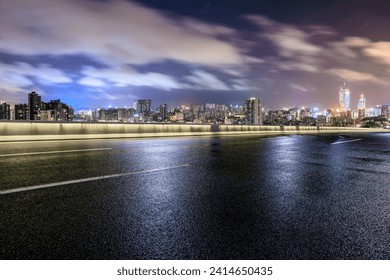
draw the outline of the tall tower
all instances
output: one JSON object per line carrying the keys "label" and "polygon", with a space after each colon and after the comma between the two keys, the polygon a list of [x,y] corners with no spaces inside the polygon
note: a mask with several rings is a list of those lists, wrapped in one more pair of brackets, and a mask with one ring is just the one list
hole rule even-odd
{"label": "tall tower", "polygon": [[366,101],[363,94],[360,97],[359,101],[358,102],[358,108],[357,106],[358,112],[358,117],[360,120],[364,118],[365,117]]}
{"label": "tall tower", "polygon": [[344,85],[340,88],[339,93],[339,101],[341,112],[345,112],[349,109],[350,99],[350,90],[347,88],[346,87],[345,82]]}
{"label": "tall tower", "polygon": [[36,92],[32,92],[28,94],[28,109],[29,113],[28,114],[29,118],[27,119],[32,120],[39,120],[39,112],[41,108],[41,96],[39,96]]}
{"label": "tall tower", "polygon": [[261,104],[260,99],[256,98],[251,98],[246,100],[245,105],[245,110],[246,122],[249,124],[261,125],[262,123],[262,117]]}
{"label": "tall tower", "polygon": [[15,116],[15,120],[28,120],[29,118],[29,114],[28,105],[26,104],[15,104],[14,109]]}
{"label": "tall tower", "polygon": [[148,117],[150,116],[151,108],[151,100],[138,100],[137,103],[137,113],[144,115],[142,116],[144,117]]}
{"label": "tall tower", "polygon": [[163,122],[167,117],[167,104],[161,104],[159,110],[160,108],[160,118]]}
{"label": "tall tower", "polygon": [[4,102],[5,101],[0,101],[0,120],[10,120],[11,118],[11,110],[10,105]]}
{"label": "tall tower", "polygon": [[363,94],[359,96],[361,97],[360,98],[358,102],[358,109],[365,109],[366,107],[366,101]]}

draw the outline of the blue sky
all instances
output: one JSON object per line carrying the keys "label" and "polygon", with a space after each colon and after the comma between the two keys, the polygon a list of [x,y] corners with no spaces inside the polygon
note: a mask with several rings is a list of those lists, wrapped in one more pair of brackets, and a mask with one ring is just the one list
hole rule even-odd
{"label": "blue sky", "polygon": [[390,33],[389,4],[384,1],[246,1],[162,1],[92,0],[2,0],[0,4],[0,99],[12,103],[26,102],[27,92],[36,91],[42,95],[44,100],[60,99],[76,108],[85,107],[127,106],[137,99],[152,99],[154,107],[166,102],[171,106],[194,103],[207,103],[242,104],[246,98],[253,96],[259,97],[265,107],[276,108],[306,105],[327,108],[337,106],[338,98],[337,93],[341,83],[346,82],[351,91],[351,108],[356,107],[360,93],[365,95],[369,105],[390,104]]}

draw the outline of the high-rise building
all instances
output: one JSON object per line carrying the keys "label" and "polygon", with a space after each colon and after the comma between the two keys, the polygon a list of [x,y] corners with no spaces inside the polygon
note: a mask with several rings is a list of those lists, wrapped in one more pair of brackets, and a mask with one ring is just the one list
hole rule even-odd
{"label": "high-rise building", "polygon": [[381,116],[382,114],[382,105],[375,105],[374,112],[375,116]]}
{"label": "high-rise building", "polygon": [[358,102],[358,108],[357,106],[358,112],[358,117],[360,120],[364,118],[365,117],[366,101],[363,94],[360,97],[359,101]]}
{"label": "high-rise building", "polygon": [[[41,97],[36,92],[32,92],[28,94],[28,120],[35,120],[58,121],[72,121],[74,116],[74,111],[72,107],[60,101],[60,99],[56,100],[52,100],[48,103],[42,102]],[[19,111],[19,117],[15,116],[15,119],[20,118],[18,119],[23,119],[23,104],[19,104],[19,108],[15,108],[15,111]]]}
{"label": "high-rise building", "polygon": [[260,99],[256,98],[252,97],[254,98],[247,99],[245,103],[245,116],[247,124],[261,125],[262,123],[262,115],[261,104]]}
{"label": "high-rise building", "polygon": [[358,109],[365,109],[366,107],[366,101],[363,94],[359,96],[361,97],[360,98],[358,102]]}
{"label": "high-rise building", "polygon": [[151,107],[151,100],[138,100],[137,103],[137,113],[141,115],[141,113],[143,117],[150,117]]}
{"label": "high-rise building", "polygon": [[160,114],[159,120],[160,119],[162,121],[164,121],[167,117],[167,104],[162,104],[162,106],[161,104],[159,108]]}
{"label": "high-rise building", "polygon": [[15,104],[15,108],[14,110],[15,116],[15,120],[28,120],[29,118],[29,108],[27,104]]}
{"label": "high-rise building", "polygon": [[382,115],[388,119],[390,119],[390,105],[382,105],[381,108],[381,115]]}
{"label": "high-rise building", "polygon": [[0,120],[10,120],[11,118],[11,112],[10,105],[6,103],[3,101],[1,101],[0,104]]}
{"label": "high-rise building", "polygon": [[57,100],[51,100],[50,102],[46,103],[41,103],[45,105],[41,107],[41,110],[44,106],[46,110],[50,110],[55,111],[55,113],[54,120],[59,121],[69,121],[73,119],[73,115],[74,113],[72,107],[71,107],[64,103],[59,99]]}
{"label": "high-rise building", "polygon": [[339,101],[341,112],[345,112],[349,109],[350,99],[350,90],[347,88],[346,87],[345,82],[344,85],[340,88],[339,93]]}
{"label": "high-rise building", "polygon": [[38,120],[40,119],[41,101],[41,96],[39,96],[36,92],[32,92],[28,94],[28,119],[31,120]]}

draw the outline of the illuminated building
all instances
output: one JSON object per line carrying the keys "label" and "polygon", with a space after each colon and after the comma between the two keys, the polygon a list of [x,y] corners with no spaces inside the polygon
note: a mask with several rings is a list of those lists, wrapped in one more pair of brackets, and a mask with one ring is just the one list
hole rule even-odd
{"label": "illuminated building", "polygon": [[[47,111],[54,111],[54,117],[52,117],[53,114],[50,115],[50,119],[48,120],[54,119],[52,120],[63,121],[70,121],[73,119],[73,115],[74,113],[72,107],[62,102],[61,103],[60,99],[57,100],[52,100],[48,103],[44,103]],[[40,106],[43,107],[43,106],[44,105]]]}
{"label": "illuminated building", "polygon": [[385,116],[388,119],[390,119],[390,105],[382,105],[381,108],[381,115]]}
{"label": "illuminated building", "polygon": [[341,111],[344,112],[348,110],[349,109],[350,99],[350,90],[347,88],[346,87],[345,82],[344,85],[340,88],[339,93],[339,102]]}
{"label": "illuminated building", "polygon": [[29,111],[28,106],[27,104],[15,104],[14,108],[15,120],[28,120],[29,115]]}
{"label": "illuminated building", "polygon": [[247,124],[261,125],[262,123],[262,115],[261,104],[260,99],[256,98],[251,98],[246,100],[245,105],[245,117]]}
{"label": "illuminated building", "polygon": [[360,97],[359,101],[358,102],[358,108],[357,106],[358,112],[358,117],[360,120],[364,118],[365,117],[366,101],[363,94]]}
{"label": "illuminated building", "polygon": [[138,100],[137,103],[137,112],[140,116],[145,117],[150,117],[151,109],[151,100]]}
{"label": "illuminated building", "polygon": [[10,120],[11,118],[11,114],[10,105],[6,103],[3,101],[1,101],[0,104],[0,120]]}
{"label": "illuminated building", "polygon": [[31,120],[39,120],[39,116],[41,107],[41,96],[39,96],[36,92],[32,92],[28,94],[28,119]]}
{"label": "illuminated building", "polygon": [[162,106],[161,104],[159,108],[160,114],[160,120],[162,120],[162,121],[166,119],[167,117],[167,104],[162,104]]}

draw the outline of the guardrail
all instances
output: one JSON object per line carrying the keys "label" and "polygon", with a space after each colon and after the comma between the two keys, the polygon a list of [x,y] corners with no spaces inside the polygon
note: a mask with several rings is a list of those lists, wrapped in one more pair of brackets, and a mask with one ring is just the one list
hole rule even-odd
{"label": "guardrail", "polygon": [[364,132],[388,132],[383,129],[375,129],[344,127],[326,127],[304,126],[273,126],[251,125],[227,125],[205,124],[175,124],[153,123],[112,123],[62,122],[26,121],[0,121],[0,141],[17,141],[40,140],[73,139],[121,138],[146,137],[188,136],[211,135],[242,134],[290,134],[325,133]]}

